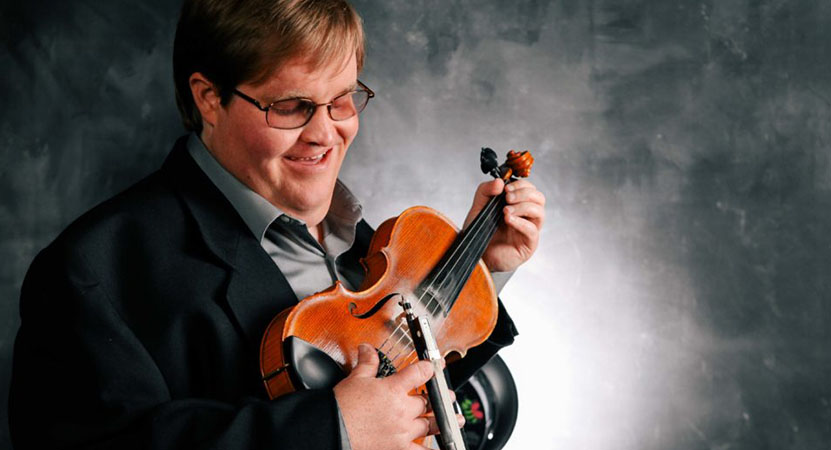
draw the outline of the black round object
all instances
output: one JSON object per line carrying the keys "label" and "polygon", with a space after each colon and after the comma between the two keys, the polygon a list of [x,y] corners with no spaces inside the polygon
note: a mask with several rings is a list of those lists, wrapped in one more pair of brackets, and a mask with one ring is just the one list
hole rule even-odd
{"label": "black round object", "polygon": [[464,430],[469,450],[500,450],[510,438],[517,420],[518,410],[518,397],[515,382],[505,362],[498,355],[494,357],[477,372],[466,383],[455,389],[458,401],[466,420]]}

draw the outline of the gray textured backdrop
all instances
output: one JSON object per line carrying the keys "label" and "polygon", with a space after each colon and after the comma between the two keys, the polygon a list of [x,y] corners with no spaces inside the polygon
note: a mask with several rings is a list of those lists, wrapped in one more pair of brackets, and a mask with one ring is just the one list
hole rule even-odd
{"label": "gray textured backdrop", "polygon": [[[537,257],[517,274],[503,293],[522,334],[515,346],[503,352],[520,385],[521,417],[509,448],[642,449],[821,449],[831,443],[831,337],[828,270],[831,262],[831,167],[829,161],[831,99],[831,2],[778,0],[677,1],[666,0],[446,1],[363,0],[354,2],[366,21],[369,59],[362,79],[380,94],[366,112],[342,175],[365,202],[369,220],[375,224],[414,203],[430,204],[460,221],[479,180],[476,164],[478,147],[532,149],[538,161],[533,179],[548,196],[548,220]],[[0,403],[5,404],[12,344],[17,325],[17,291],[30,260],[74,217],[158,167],[174,138],[182,133],[172,96],[171,45],[179,5],[166,1],[39,1],[0,5],[0,99],[0,261]],[[4,408],[0,423],[0,447],[9,445]]]}

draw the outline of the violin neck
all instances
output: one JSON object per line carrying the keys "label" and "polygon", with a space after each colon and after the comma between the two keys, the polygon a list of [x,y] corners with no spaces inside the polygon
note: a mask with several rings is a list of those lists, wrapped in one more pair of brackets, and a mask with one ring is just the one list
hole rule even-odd
{"label": "violin neck", "polygon": [[467,228],[462,231],[437,265],[419,286],[416,290],[421,301],[434,316],[446,316],[452,307],[488,245],[498,226],[503,220],[503,210],[506,203],[504,192],[496,196],[492,197]]}

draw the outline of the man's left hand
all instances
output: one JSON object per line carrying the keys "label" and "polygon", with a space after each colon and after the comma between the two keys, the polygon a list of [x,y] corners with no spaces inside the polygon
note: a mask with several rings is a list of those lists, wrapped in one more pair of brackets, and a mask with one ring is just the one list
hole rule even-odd
{"label": "man's left hand", "polygon": [[531,257],[538,245],[540,230],[544,222],[545,210],[545,196],[528,180],[519,180],[504,186],[503,180],[497,179],[479,185],[475,194],[472,207],[465,220],[465,228],[471,222],[492,197],[506,190],[506,205],[503,210],[504,220],[495,233],[482,258],[491,272],[511,272]]}

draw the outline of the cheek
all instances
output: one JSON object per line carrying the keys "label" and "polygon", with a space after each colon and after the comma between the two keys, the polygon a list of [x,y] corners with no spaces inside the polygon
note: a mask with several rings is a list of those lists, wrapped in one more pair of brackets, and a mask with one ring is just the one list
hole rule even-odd
{"label": "cheek", "polygon": [[347,148],[351,144],[357,134],[359,127],[359,121],[357,116],[352,119],[342,122],[342,125],[339,129],[339,133],[344,142]]}
{"label": "cheek", "polygon": [[282,155],[297,141],[297,133],[282,130],[278,130],[267,127],[249,127],[239,127],[240,138],[245,144],[251,153],[256,154],[258,158],[269,158]]}
{"label": "cheek", "polygon": [[292,140],[297,140],[297,133],[274,129],[267,126],[264,114],[254,111],[254,112],[238,108],[234,109],[230,108],[223,116],[223,130],[229,145],[236,149],[237,155],[250,161],[278,155],[292,145]]}

